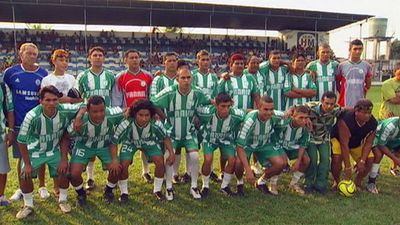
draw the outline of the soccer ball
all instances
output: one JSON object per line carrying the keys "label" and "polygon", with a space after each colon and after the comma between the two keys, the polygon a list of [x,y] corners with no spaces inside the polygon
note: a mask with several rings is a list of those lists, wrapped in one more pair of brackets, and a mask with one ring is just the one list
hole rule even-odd
{"label": "soccer ball", "polygon": [[68,92],[67,96],[73,98],[79,98],[77,99],[81,98],[81,95],[79,91],[75,88],[71,88]]}
{"label": "soccer ball", "polygon": [[346,197],[352,197],[356,191],[356,186],[353,181],[349,180],[341,180],[338,185],[338,189],[340,194]]}

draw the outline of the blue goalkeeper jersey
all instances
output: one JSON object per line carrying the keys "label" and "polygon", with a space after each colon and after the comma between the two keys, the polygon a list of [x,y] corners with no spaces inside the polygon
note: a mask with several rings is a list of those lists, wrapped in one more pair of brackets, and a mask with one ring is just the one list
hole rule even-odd
{"label": "blue goalkeeper jersey", "polygon": [[4,81],[8,86],[11,91],[12,95],[12,100],[14,104],[15,126],[20,127],[23,121],[25,116],[28,112],[39,104],[39,98],[38,94],[41,86],[41,82],[44,77],[48,75],[48,72],[44,69],[40,67],[34,71],[26,71],[20,63],[7,69],[4,74]]}

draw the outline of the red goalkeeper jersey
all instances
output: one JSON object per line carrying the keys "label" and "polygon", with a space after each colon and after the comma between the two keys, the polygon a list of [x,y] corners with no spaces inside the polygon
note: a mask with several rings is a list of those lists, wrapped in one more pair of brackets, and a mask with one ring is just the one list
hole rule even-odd
{"label": "red goalkeeper jersey", "polygon": [[138,74],[134,74],[127,70],[122,72],[117,75],[114,89],[112,95],[112,106],[128,107],[132,105],[136,101],[142,99],[148,99],[149,93],[149,89],[153,79],[152,75],[142,70]]}

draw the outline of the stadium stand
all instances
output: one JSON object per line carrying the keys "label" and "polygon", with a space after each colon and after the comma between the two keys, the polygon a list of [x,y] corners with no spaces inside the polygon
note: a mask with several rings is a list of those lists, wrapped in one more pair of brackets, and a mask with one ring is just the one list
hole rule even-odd
{"label": "stadium stand", "polygon": [[[123,51],[132,48],[139,50],[142,55],[142,68],[152,72],[162,69],[162,55],[166,52],[173,51],[178,53],[181,59],[187,60],[190,64],[195,64],[195,53],[201,49],[210,49],[209,35],[199,35],[195,37],[185,34],[176,34],[175,37],[168,37],[162,33],[154,33],[152,40],[152,53],[150,54],[150,34],[142,34],[141,37],[136,37],[134,32],[130,38],[119,36],[117,32],[107,32],[103,31],[98,35],[88,34],[87,43],[88,48],[98,45],[101,46],[107,50],[105,65],[106,68],[115,73],[122,71],[124,66],[122,59]],[[39,64],[45,69],[50,70],[49,57],[53,49],[58,48],[62,48],[71,52],[71,60],[69,68],[69,73],[75,75],[82,71],[88,66],[86,57],[85,46],[85,41],[82,32],[76,32],[70,35],[66,34],[61,34],[53,30],[49,32],[25,30],[16,31],[16,40],[18,44],[25,42],[33,42],[39,46],[40,52]],[[224,71],[226,68],[226,63],[230,54],[234,52],[240,52],[246,55],[257,55],[265,58],[264,54],[265,42],[260,41],[253,37],[238,37],[226,36],[219,39],[212,37],[212,64],[215,71]],[[0,56],[2,68],[0,71],[16,61],[14,49],[13,33],[0,31]],[[293,53],[301,51],[307,53],[307,51],[294,46],[290,49],[287,48],[287,44],[283,44],[277,39],[272,38],[267,40],[267,50],[276,49],[282,49],[284,59],[288,59]]]}

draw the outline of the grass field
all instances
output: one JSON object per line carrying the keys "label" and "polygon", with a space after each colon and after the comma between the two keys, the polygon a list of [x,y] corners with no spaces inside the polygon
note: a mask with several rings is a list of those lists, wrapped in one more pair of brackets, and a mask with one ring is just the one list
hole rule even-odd
{"label": "grass field", "polygon": [[[75,206],[75,193],[71,188],[69,192],[69,200],[73,207],[73,211],[69,214],[62,214],[58,208],[56,200],[52,198],[42,201],[35,194],[35,215],[23,221],[17,221],[14,216],[22,205],[22,201],[14,203],[9,207],[0,209],[0,224],[114,224],[118,225],[127,224],[393,224],[400,223],[397,206],[399,198],[398,178],[389,175],[388,169],[389,165],[385,158],[381,171],[381,175],[378,179],[380,194],[375,195],[359,191],[353,198],[345,198],[336,193],[329,193],[325,196],[316,194],[312,195],[300,196],[288,192],[287,187],[291,175],[285,174],[279,182],[280,195],[276,197],[272,196],[265,196],[250,186],[246,186],[246,196],[242,198],[228,198],[217,192],[219,185],[211,183],[212,192],[208,199],[198,201],[192,200],[189,194],[189,185],[175,185],[176,197],[173,202],[157,202],[152,195],[152,185],[146,184],[140,177],[141,171],[139,158],[137,153],[134,164],[130,171],[130,196],[131,200],[128,205],[121,206],[117,203],[109,205],[102,201],[102,186],[88,197],[88,207],[84,209]],[[374,114],[376,114],[379,107],[380,91],[379,87],[373,87],[370,91],[368,96],[375,104]],[[14,169],[9,175],[9,180],[6,193],[10,197],[17,186],[16,174]],[[96,180],[98,185],[104,185],[106,172],[100,172],[100,164],[97,160]],[[50,191],[52,187],[51,181],[48,187]]]}

